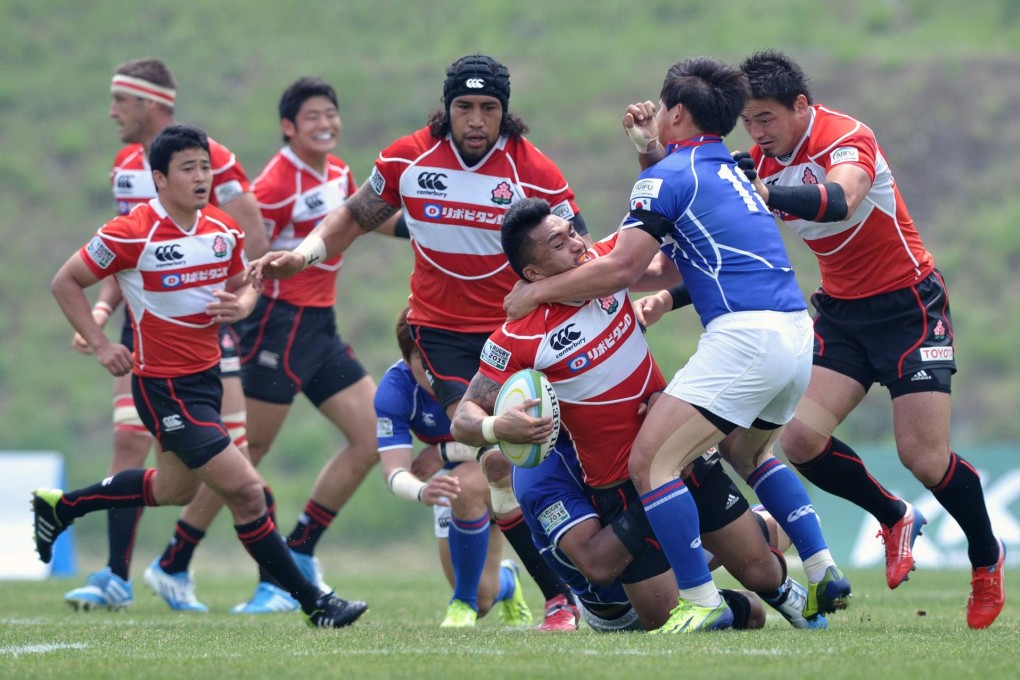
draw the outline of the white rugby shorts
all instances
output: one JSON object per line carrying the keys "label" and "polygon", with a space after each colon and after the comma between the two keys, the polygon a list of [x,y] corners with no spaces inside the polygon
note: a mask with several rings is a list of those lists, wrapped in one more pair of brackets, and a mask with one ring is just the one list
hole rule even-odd
{"label": "white rugby shorts", "polygon": [[755,311],[729,313],[712,320],[701,336],[695,353],[667,386],[665,393],[706,410],[741,427],[748,428],[757,418],[781,426],[792,418],[797,403],[807,388],[810,379],[813,350],[812,320],[806,311],[794,312]]}

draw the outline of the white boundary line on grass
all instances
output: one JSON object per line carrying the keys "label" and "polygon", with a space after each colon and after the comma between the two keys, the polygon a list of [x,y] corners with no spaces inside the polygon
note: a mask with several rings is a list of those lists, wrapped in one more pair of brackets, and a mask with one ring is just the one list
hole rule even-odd
{"label": "white boundary line on grass", "polygon": [[20,645],[0,647],[0,656],[8,655],[16,657],[25,654],[39,654],[65,650],[70,649],[87,649],[89,645],[82,643],[45,643],[47,644]]}

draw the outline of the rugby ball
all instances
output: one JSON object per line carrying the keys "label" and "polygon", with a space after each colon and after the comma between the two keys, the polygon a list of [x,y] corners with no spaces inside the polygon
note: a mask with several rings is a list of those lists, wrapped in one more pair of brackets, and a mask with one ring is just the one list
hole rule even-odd
{"label": "rugby ball", "polygon": [[560,423],[560,411],[558,399],[552,386],[543,373],[532,369],[523,369],[511,375],[503,385],[495,400],[494,415],[500,415],[526,400],[541,399],[540,403],[528,410],[530,416],[537,417],[551,416],[553,420],[553,430],[548,440],[540,443],[518,444],[499,440],[498,445],[505,458],[514,465],[527,468],[536,466],[544,460],[555,443],[559,433]]}

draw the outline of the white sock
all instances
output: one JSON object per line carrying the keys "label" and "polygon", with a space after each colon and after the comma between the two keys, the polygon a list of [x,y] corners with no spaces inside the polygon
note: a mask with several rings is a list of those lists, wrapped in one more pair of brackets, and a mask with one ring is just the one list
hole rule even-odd
{"label": "white sock", "polygon": [[822,580],[828,567],[836,566],[829,550],[825,549],[812,555],[803,561],[803,566],[808,578],[809,583],[816,583]]}
{"label": "white sock", "polygon": [[679,594],[680,598],[701,607],[708,607],[713,608],[719,606],[723,601],[714,581],[710,581],[704,584],[693,588],[685,589],[680,589]]}

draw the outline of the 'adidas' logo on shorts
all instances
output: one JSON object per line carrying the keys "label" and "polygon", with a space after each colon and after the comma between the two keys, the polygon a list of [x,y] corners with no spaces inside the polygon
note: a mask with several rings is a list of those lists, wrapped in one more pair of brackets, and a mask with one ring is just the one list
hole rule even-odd
{"label": "'adidas' logo on shorts", "polygon": [[911,377],[911,381],[923,381],[932,380],[932,377],[924,370],[920,370]]}

